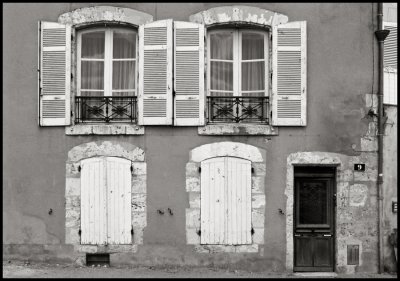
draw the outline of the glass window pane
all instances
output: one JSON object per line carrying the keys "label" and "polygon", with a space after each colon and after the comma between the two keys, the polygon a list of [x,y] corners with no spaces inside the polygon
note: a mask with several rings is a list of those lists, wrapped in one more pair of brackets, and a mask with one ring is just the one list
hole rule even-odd
{"label": "glass window pane", "polygon": [[211,52],[210,50],[211,59],[216,59],[233,60],[233,32],[229,31],[220,31],[222,32],[215,33],[211,33],[210,36],[210,46]]}
{"label": "glass window pane", "polygon": [[131,30],[117,30],[119,31],[114,31],[113,36],[113,58],[135,58],[136,56],[136,32]]}
{"label": "glass window pane", "polygon": [[327,185],[323,183],[319,182],[311,182],[303,182],[300,184],[299,197],[299,220],[300,224],[328,224],[327,217]]}
{"label": "glass window pane", "polygon": [[257,62],[242,62],[242,91],[259,90],[264,90],[265,88],[265,65],[264,61],[261,61]]}
{"label": "glass window pane", "polygon": [[264,59],[264,36],[263,34],[253,33],[243,32],[242,35],[242,60],[260,59]]}
{"label": "glass window pane", "polygon": [[210,72],[211,85],[211,89],[214,90],[224,90],[233,91],[233,63],[227,62],[215,62],[211,61],[210,67],[211,73]]}
{"label": "glass window pane", "polygon": [[82,58],[96,58],[100,59],[104,58],[105,38],[105,32],[103,31],[98,31],[94,32],[86,33],[82,34],[82,45],[81,54]]}
{"label": "glass window pane", "polygon": [[112,90],[119,89],[134,89],[135,87],[135,61],[114,61],[113,64],[112,85]]}
{"label": "glass window pane", "polygon": [[104,62],[102,61],[81,61],[81,89],[98,89],[103,90],[104,88]]}

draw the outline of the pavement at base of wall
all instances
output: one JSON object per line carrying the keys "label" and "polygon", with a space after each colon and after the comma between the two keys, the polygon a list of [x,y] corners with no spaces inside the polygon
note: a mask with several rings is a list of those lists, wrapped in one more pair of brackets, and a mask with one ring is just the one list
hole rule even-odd
{"label": "pavement at base of wall", "polygon": [[255,272],[209,267],[194,267],[184,266],[180,267],[174,266],[143,266],[131,267],[127,266],[115,267],[96,266],[90,267],[86,266],[82,267],[63,264],[54,264],[18,261],[10,260],[3,260],[3,278],[297,278],[325,278],[397,278],[397,273],[391,274],[387,273],[383,274],[359,273],[353,274],[338,274],[334,277],[308,276],[303,276],[293,273]]}

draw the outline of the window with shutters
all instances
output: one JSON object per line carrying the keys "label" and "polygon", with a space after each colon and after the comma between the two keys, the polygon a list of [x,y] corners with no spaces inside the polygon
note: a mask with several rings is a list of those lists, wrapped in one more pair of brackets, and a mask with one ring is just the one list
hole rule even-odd
{"label": "window with shutters", "polygon": [[290,22],[285,24],[274,25],[269,28],[234,28],[230,29],[210,28],[207,32],[207,100],[206,109],[207,124],[230,123],[254,123],[279,126],[306,126],[306,22]]}
{"label": "window with shutters", "polygon": [[108,27],[104,28],[92,28],[81,30],[77,32],[77,94],[75,98],[75,123],[90,122],[128,122],[135,123],[137,120],[136,99],[137,95],[137,46],[138,38],[137,31],[133,29],[117,27]]}
{"label": "window with shutters", "polygon": [[390,32],[384,42],[384,82],[383,80],[384,88],[384,98],[383,100],[384,104],[393,105],[397,105],[397,23],[389,22],[383,22],[383,28],[389,30]]}
{"label": "window with shutters", "polygon": [[268,70],[269,62],[268,58],[269,54],[268,32],[248,29],[218,29],[208,31],[208,46],[207,44],[208,64],[207,78],[208,83],[207,110],[209,123],[222,122],[252,122],[269,124],[269,108],[268,104],[269,88]]}

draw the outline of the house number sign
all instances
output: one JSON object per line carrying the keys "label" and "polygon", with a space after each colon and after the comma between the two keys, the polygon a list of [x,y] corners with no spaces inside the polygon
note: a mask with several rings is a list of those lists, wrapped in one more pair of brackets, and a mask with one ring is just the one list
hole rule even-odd
{"label": "house number sign", "polygon": [[354,164],[354,170],[357,171],[365,171],[365,164]]}

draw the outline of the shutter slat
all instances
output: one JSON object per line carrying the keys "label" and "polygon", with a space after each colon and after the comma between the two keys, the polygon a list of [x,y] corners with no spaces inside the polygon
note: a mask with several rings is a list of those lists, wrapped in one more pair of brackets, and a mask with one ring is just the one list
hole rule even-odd
{"label": "shutter slat", "polygon": [[272,124],[279,126],[306,126],[306,31],[306,22],[295,22],[278,25],[273,27],[273,75],[272,84],[273,88],[272,95]]}
{"label": "shutter slat", "polygon": [[39,126],[64,126],[70,124],[70,99],[71,55],[71,26],[49,22],[39,22],[39,84]]}
{"label": "shutter slat", "polygon": [[389,30],[390,32],[384,42],[384,67],[390,67],[394,69],[397,69],[397,24],[395,23],[388,23],[384,22],[383,27],[385,29]]}
{"label": "shutter slat", "polygon": [[181,126],[197,126],[204,125],[204,26],[200,24],[178,21],[174,23],[174,40],[175,44],[174,53],[174,71],[175,75],[174,84],[175,93],[174,102],[174,125]]}
{"label": "shutter slat", "polygon": [[172,59],[172,46],[173,42],[172,33],[172,20],[162,20],[139,26],[139,50],[140,56],[139,65],[140,69],[139,82],[138,108],[139,114],[138,123],[141,125],[172,125],[172,74],[173,70]]}

